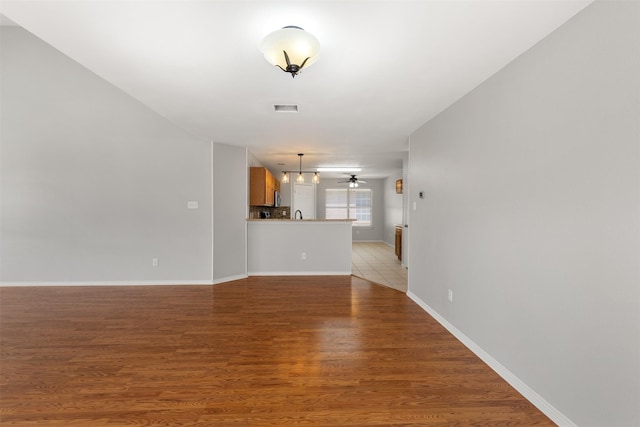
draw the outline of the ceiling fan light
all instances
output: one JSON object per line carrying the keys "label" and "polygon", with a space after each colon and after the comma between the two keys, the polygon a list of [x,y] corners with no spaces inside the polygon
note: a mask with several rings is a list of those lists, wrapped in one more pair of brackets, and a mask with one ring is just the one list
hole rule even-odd
{"label": "ceiling fan light", "polygon": [[[319,41],[311,34],[296,26],[288,26],[268,34],[262,41],[260,48],[266,60],[271,64],[279,67],[284,71],[289,72],[294,76],[299,73],[302,68],[310,66],[316,61],[320,48]],[[289,59],[289,65],[287,62],[287,55]]]}

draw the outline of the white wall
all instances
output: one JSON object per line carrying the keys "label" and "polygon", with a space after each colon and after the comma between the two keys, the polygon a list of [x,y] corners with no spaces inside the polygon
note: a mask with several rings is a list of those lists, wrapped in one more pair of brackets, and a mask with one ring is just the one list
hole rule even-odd
{"label": "white wall", "polygon": [[[126,94],[19,27],[1,27],[1,120],[0,279],[3,283],[45,283],[146,282],[210,282],[212,269],[211,144],[202,142],[173,125]],[[199,209],[187,209],[187,201],[199,201]],[[152,258],[159,258],[159,267],[152,267]]]}
{"label": "white wall", "polygon": [[[411,201],[417,201],[417,210],[411,212],[409,291],[496,360],[559,412],[557,421],[585,426],[640,426],[640,166],[639,162],[640,72],[639,2],[596,2],[411,136],[410,167]],[[454,301],[447,302],[447,289],[453,290]],[[417,197],[418,191],[426,191],[425,200]]]}
{"label": "white wall", "polygon": [[[358,227],[354,226],[352,232],[353,241],[382,241],[384,228],[384,179],[366,179],[367,183],[360,186],[359,188],[370,188],[372,191],[372,201],[373,205],[372,220],[372,227]],[[337,182],[345,179],[330,179],[321,177],[320,182],[317,186],[317,212],[316,217],[319,219],[326,219],[325,206],[326,196],[325,189],[347,188],[347,184]]]}
{"label": "white wall", "polygon": [[247,152],[246,148],[214,143],[213,148],[213,222],[214,226],[213,241],[213,278],[214,282],[226,281],[246,276],[247,272],[246,256],[247,252],[246,221],[248,214],[248,179]]}
{"label": "white wall", "polygon": [[395,224],[402,224],[403,204],[403,194],[396,193],[396,180],[402,179],[402,174],[400,170],[399,172],[384,179],[384,192],[383,196],[384,210],[383,215],[384,223],[383,240],[390,245],[395,246]]}

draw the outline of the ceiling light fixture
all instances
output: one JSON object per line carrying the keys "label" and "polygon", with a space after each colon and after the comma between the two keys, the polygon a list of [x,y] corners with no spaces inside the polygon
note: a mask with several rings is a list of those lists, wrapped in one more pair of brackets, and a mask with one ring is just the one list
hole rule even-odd
{"label": "ceiling light fixture", "polygon": [[311,34],[296,26],[286,26],[281,29],[268,34],[262,41],[260,48],[266,60],[273,65],[278,67],[286,72],[291,73],[292,77],[300,73],[303,67],[312,65],[316,60],[319,53],[320,47],[318,40]]}
{"label": "ceiling light fixture", "polygon": [[302,156],[305,154],[298,154],[299,158],[299,172],[298,176],[296,180],[297,183],[304,183],[304,176],[302,172],[302,166],[301,164],[302,160]]}
{"label": "ceiling light fixture", "polygon": [[359,187],[359,183],[366,183],[366,181],[360,180],[357,178],[355,174],[351,174],[349,179],[342,181],[338,181],[338,183],[348,183],[348,187],[351,188],[357,188]]}
{"label": "ceiling light fixture", "polygon": [[304,174],[309,173],[315,174],[312,179],[312,183],[317,184],[320,182],[319,175],[317,171],[302,171],[302,156],[305,154],[299,153],[299,171],[282,171],[282,176],[281,183],[285,183],[285,184],[289,182],[289,174],[294,173],[298,173],[296,180],[297,183],[305,183]]}

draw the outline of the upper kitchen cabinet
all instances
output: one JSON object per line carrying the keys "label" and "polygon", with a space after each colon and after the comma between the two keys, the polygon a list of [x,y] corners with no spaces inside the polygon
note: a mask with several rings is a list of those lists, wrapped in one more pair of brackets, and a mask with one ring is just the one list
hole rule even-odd
{"label": "upper kitchen cabinet", "polygon": [[275,191],[280,191],[280,183],[265,167],[250,167],[250,206],[274,206],[275,202]]}

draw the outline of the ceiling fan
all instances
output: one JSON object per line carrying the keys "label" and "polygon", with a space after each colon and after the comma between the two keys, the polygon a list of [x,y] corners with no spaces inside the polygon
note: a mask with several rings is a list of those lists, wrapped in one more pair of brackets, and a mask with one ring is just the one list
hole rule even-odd
{"label": "ceiling fan", "polygon": [[351,174],[349,179],[342,181],[337,181],[340,183],[349,183],[349,188],[357,188],[359,185],[359,183],[366,183],[366,181],[360,180],[353,174]]}

